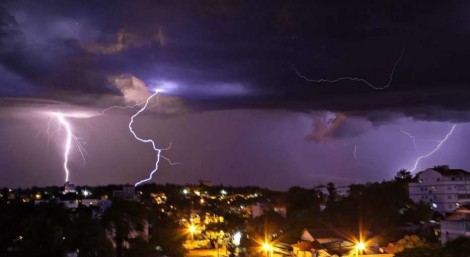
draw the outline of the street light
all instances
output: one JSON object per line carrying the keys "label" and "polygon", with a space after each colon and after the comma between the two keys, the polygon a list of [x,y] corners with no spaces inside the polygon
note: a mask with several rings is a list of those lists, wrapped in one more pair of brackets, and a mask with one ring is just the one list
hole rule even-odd
{"label": "street light", "polygon": [[196,231],[196,227],[194,225],[190,225],[188,228],[189,231],[191,235],[191,240],[194,240],[194,234]]}
{"label": "street light", "polygon": [[263,250],[267,251],[270,250],[270,246],[269,243],[264,243],[263,246]]}
{"label": "street light", "polygon": [[240,244],[241,239],[242,235],[241,232],[237,231],[239,232],[236,232],[233,236],[232,243],[238,247]]}
{"label": "street light", "polygon": [[262,247],[263,249],[266,253],[267,257],[272,257],[273,253],[273,247],[270,243],[266,242],[264,243],[263,243]]}
{"label": "street light", "polygon": [[355,247],[356,252],[356,256],[358,256],[359,252],[360,250],[361,252],[361,256],[362,254],[362,252],[365,250],[366,246],[363,242],[358,242]]}

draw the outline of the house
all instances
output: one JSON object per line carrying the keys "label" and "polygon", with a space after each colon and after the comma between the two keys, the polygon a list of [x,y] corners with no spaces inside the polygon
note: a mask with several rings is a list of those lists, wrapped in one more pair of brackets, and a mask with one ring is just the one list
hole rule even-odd
{"label": "house", "polygon": [[249,205],[244,208],[245,212],[251,216],[251,218],[256,218],[261,216],[265,213],[264,212],[265,205],[258,202],[258,203],[250,205]]}
{"label": "house", "polygon": [[448,216],[445,220],[441,221],[440,226],[441,234],[440,241],[443,245],[448,241],[455,239],[462,236],[470,237],[470,205],[465,205],[458,208],[452,215]]}
{"label": "house", "polygon": [[131,185],[126,185],[122,187],[122,190],[117,190],[113,191],[113,197],[115,198],[119,198],[127,200],[137,200],[138,198],[138,197],[135,192],[135,187]]}
{"label": "house", "polygon": [[99,206],[100,204],[100,200],[98,199],[83,199],[79,201],[82,206],[90,207],[93,206]]}
{"label": "house", "polygon": [[68,182],[65,182],[64,187],[64,189],[63,194],[74,193],[76,193],[76,189],[75,185]]}
{"label": "house", "polygon": [[425,170],[417,174],[418,182],[409,184],[409,198],[416,203],[422,202],[427,203],[436,211],[442,214],[453,212],[457,208],[462,205],[470,202],[470,173],[461,169],[451,169],[447,166],[438,166],[440,167],[430,168]]}
{"label": "house", "polygon": [[291,245],[293,254],[298,257],[323,257],[330,256],[327,251],[325,251],[321,245],[321,244],[316,241],[311,242],[307,241],[301,241],[301,242]]}
{"label": "house", "polygon": [[273,211],[277,213],[283,217],[286,218],[287,216],[287,209],[286,205],[276,205],[274,206],[273,207]]}
{"label": "house", "polygon": [[[310,243],[313,247],[313,249],[318,250],[320,249],[325,250],[330,253],[346,253],[353,249],[354,245],[353,243],[346,240],[344,236],[339,229],[310,229],[304,229],[301,235],[301,242],[307,242],[303,244],[307,244]],[[297,246],[292,245],[293,248]],[[299,249],[303,249],[301,246]]]}
{"label": "house", "polygon": [[[336,191],[336,194],[340,197],[347,197],[349,194],[350,186],[346,185],[344,186],[339,186],[335,187]],[[314,189],[320,192],[322,195],[327,196],[329,195],[329,192],[327,186],[323,185],[321,185],[314,188]]]}

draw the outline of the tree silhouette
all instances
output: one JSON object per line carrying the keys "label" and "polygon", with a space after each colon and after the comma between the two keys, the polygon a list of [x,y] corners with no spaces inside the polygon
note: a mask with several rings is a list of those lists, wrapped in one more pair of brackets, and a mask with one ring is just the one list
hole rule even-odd
{"label": "tree silhouette", "polygon": [[129,245],[130,236],[130,232],[134,230],[137,231],[142,231],[144,220],[146,216],[146,211],[144,206],[137,202],[120,199],[115,199],[110,207],[103,213],[102,222],[108,233],[112,235],[115,244],[117,257],[122,257],[124,249]]}

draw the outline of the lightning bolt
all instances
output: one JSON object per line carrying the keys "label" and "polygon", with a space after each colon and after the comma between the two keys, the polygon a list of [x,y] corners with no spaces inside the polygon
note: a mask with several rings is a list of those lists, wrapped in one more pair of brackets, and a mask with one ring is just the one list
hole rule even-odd
{"label": "lightning bolt", "polygon": [[135,187],[143,183],[150,181],[153,177],[153,176],[157,171],[159,167],[160,159],[166,160],[171,165],[176,165],[181,163],[173,162],[168,158],[162,155],[161,152],[167,150],[171,149],[171,141],[169,147],[165,148],[158,148],[155,142],[151,139],[145,139],[138,136],[133,127],[134,122],[136,117],[138,117],[141,113],[145,111],[150,101],[153,97],[157,96],[157,102],[159,95],[160,91],[157,91],[151,95],[147,98],[145,102],[139,103],[129,106],[113,106],[103,110],[103,113],[109,110],[117,108],[118,109],[132,109],[143,104],[143,106],[133,115],[132,115],[129,123],[128,128],[130,132],[134,137],[134,138],[140,142],[150,144],[152,145],[152,147],[156,154],[156,159],[154,169],[150,173],[148,178],[139,181],[135,183]]}
{"label": "lightning bolt", "polygon": [[418,153],[416,141],[416,138],[414,136],[407,132],[403,130],[400,130],[400,132],[406,135],[412,139],[412,142],[416,153]]}
{"label": "lightning bolt", "polygon": [[107,111],[114,109],[120,109],[124,110],[128,109],[132,109],[138,106],[146,103],[146,101],[139,103],[129,106],[112,106],[102,110],[102,114],[103,114]]}
{"label": "lightning bolt", "polygon": [[[65,128],[66,136],[64,145],[63,162],[63,167],[65,175],[65,183],[69,182],[69,176],[70,172],[68,164],[71,151],[72,144],[74,143],[77,147],[77,148],[81,155],[84,162],[85,162],[85,151],[82,145],[82,142],[80,138],[74,134],[71,125],[67,120],[63,114],[59,112],[55,112],[53,115],[57,120],[59,125],[55,133],[59,133],[58,132],[62,126]],[[51,124],[51,119],[48,123],[48,130],[47,128],[48,139],[49,141],[49,135]]]}
{"label": "lightning bolt", "polygon": [[357,160],[357,145],[354,146],[353,155],[355,160]]}
{"label": "lightning bolt", "polygon": [[334,83],[339,82],[344,80],[355,81],[360,82],[376,90],[382,90],[388,88],[392,83],[395,71],[404,54],[404,49],[395,63],[389,76],[389,80],[388,81],[384,86],[376,86],[365,79],[363,78],[359,78],[350,76],[342,77],[335,79],[311,79],[300,73],[297,69],[293,68],[296,74],[301,78],[308,82],[317,83],[325,82],[330,83]]}
{"label": "lightning bolt", "polygon": [[409,170],[412,172],[414,172],[417,168],[418,165],[421,160],[430,156],[440,149],[439,148],[448,140],[448,139],[452,134],[456,126],[456,124],[453,124],[450,130],[445,136],[442,140],[440,140],[436,147],[430,152],[427,154],[419,156],[416,160],[412,169]]}

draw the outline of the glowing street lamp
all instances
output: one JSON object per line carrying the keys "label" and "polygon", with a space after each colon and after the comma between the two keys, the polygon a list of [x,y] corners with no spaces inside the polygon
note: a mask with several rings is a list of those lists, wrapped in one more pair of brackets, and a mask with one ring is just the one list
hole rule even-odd
{"label": "glowing street lamp", "polygon": [[194,225],[190,225],[189,227],[189,231],[192,233],[194,233],[196,231],[196,227]]}
{"label": "glowing street lamp", "polygon": [[242,235],[241,232],[237,231],[239,232],[236,232],[233,236],[232,242],[234,245],[239,246],[240,244],[241,239]]}
{"label": "glowing street lamp", "polygon": [[359,251],[361,251],[361,256],[362,254],[362,252],[365,250],[366,246],[363,242],[358,242],[355,247],[356,251],[356,256],[360,255],[359,254]]}
{"label": "glowing street lamp", "polygon": [[270,247],[269,243],[264,243],[263,246],[263,250],[267,251],[270,250],[271,247]]}
{"label": "glowing street lamp", "polygon": [[194,240],[194,234],[196,231],[196,226],[192,225],[191,224],[188,228],[189,231],[191,235],[191,240]]}
{"label": "glowing street lamp", "polygon": [[85,190],[82,191],[82,194],[85,198],[91,195],[91,192],[85,189]]}
{"label": "glowing street lamp", "polygon": [[262,247],[268,257],[272,257],[273,253],[273,247],[270,243],[266,242],[264,243],[263,243]]}

